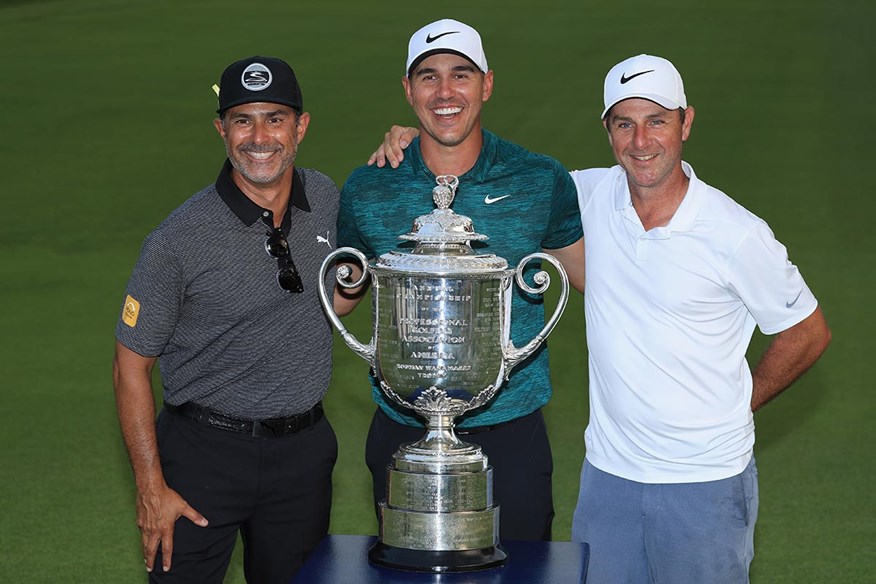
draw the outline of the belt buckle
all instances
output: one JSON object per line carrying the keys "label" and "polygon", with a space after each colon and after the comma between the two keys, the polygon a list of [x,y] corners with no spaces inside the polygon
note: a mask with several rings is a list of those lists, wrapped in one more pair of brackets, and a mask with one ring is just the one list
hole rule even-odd
{"label": "belt buckle", "polygon": [[311,411],[306,413],[293,415],[286,418],[278,418],[263,420],[257,420],[253,422],[252,436],[257,437],[278,437],[287,435],[293,433],[297,433],[308,427],[307,422],[312,421],[313,415]]}
{"label": "belt buckle", "polygon": [[253,423],[251,435],[258,438],[268,438],[276,436],[276,432],[274,428],[263,421],[259,420],[254,420]]}
{"label": "belt buckle", "polygon": [[279,419],[257,420],[253,422],[253,427],[252,436],[256,437],[267,438],[279,437],[293,432],[297,432],[297,420],[293,418],[288,419]]}

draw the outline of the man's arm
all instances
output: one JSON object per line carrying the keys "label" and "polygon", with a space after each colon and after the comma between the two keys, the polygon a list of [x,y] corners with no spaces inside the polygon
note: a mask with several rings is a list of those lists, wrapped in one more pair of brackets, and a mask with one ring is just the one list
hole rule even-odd
{"label": "man's arm", "polygon": [[778,395],[788,387],[813,365],[826,349],[831,339],[831,333],[819,306],[813,314],[794,326],[776,335],[762,356],[753,373],[753,388],[751,406],[753,413]]}
{"label": "man's arm", "polygon": [[376,164],[379,167],[383,168],[388,160],[392,168],[397,168],[404,158],[404,151],[415,137],[419,136],[419,132],[417,128],[392,125],[390,132],[386,132],[384,141],[370,157],[367,162],[368,166]]}
{"label": "man's arm", "polygon": [[567,274],[570,285],[583,295],[585,282],[585,266],[584,239],[582,238],[576,242],[566,247],[555,249],[543,249],[544,252],[553,256],[562,264]]}
{"label": "man's arm", "polygon": [[185,500],[165,483],[160,463],[155,427],[155,408],[151,385],[151,374],[156,358],[140,356],[117,341],[113,369],[113,379],[120,425],[134,474],[137,492],[137,525],[141,529],[143,551],[147,571],[152,571],[159,541],[162,547],[163,571],[170,571],[173,546],[173,533],[175,521],[182,515],[196,524],[205,528],[208,520],[187,504]]}

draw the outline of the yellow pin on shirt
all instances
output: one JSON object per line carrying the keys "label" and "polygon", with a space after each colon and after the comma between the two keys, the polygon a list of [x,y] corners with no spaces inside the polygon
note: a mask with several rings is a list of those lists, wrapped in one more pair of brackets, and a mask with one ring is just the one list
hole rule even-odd
{"label": "yellow pin on shirt", "polygon": [[140,303],[128,294],[127,296],[124,305],[122,318],[123,322],[132,328],[136,326],[140,307]]}

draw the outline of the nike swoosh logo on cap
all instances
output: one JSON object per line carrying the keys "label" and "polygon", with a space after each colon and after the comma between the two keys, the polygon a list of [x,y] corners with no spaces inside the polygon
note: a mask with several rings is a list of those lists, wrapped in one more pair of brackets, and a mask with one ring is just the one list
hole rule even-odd
{"label": "nike swoosh logo on cap", "polygon": [[624,74],[623,73],[620,82],[621,84],[625,84],[631,80],[641,75],[643,75],[647,73],[653,72],[655,70],[647,70],[649,71],[644,71],[637,73],[634,74],[628,77]]}
{"label": "nike swoosh logo on cap", "polygon": [[497,202],[510,196],[511,195],[506,195],[493,198],[491,198],[488,194],[484,199],[485,204],[489,205],[490,204]]}
{"label": "nike swoosh logo on cap", "polygon": [[444,36],[451,34],[456,34],[460,31],[448,31],[450,32],[446,32],[433,36],[430,34],[428,34],[426,39],[426,43],[429,44],[435,41]]}

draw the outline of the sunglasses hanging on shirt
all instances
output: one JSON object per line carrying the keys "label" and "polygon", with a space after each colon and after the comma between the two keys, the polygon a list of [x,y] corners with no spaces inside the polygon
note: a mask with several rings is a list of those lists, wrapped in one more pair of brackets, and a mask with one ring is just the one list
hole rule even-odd
{"label": "sunglasses hanging on shirt", "polygon": [[284,290],[294,293],[301,293],[303,289],[302,281],[291,257],[288,241],[280,228],[274,227],[273,230],[267,233],[267,238],[264,243],[265,250],[271,256],[277,259],[278,269],[276,276],[279,286]]}

